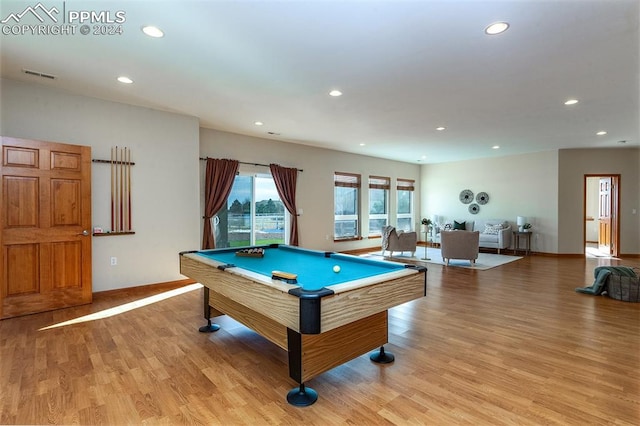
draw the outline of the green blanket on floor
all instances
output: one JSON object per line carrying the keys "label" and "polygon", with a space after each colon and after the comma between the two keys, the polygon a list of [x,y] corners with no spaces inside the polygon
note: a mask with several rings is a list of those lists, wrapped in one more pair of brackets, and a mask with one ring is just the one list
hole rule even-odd
{"label": "green blanket on floor", "polygon": [[622,276],[635,277],[637,276],[635,272],[632,268],[623,266],[602,266],[595,268],[594,273],[595,281],[591,286],[585,287],[579,287],[574,290],[577,292],[598,295],[607,290],[607,280],[610,274],[614,274]]}

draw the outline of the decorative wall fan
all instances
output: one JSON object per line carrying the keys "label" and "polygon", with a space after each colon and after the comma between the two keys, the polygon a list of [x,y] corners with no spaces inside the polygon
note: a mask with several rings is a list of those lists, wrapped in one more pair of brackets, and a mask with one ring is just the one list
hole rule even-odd
{"label": "decorative wall fan", "polygon": [[472,202],[474,198],[474,195],[472,191],[468,189],[464,189],[466,190],[461,191],[459,196],[459,200],[464,204],[468,204]]}
{"label": "decorative wall fan", "polygon": [[476,214],[479,212],[480,208],[480,207],[478,204],[474,203],[470,205],[469,204],[468,211],[472,214]]}
{"label": "decorative wall fan", "polygon": [[489,195],[485,192],[481,192],[476,195],[476,200],[478,204],[483,205],[487,204],[489,201]]}

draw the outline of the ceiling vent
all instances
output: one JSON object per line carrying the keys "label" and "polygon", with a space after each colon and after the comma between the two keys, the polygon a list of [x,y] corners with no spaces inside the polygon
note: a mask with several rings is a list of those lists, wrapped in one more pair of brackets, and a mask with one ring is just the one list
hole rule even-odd
{"label": "ceiling vent", "polygon": [[44,73],[37,71],[25,69],[22,70],[25,74],[53,80],[56,79],[56,76],[49,74]]}

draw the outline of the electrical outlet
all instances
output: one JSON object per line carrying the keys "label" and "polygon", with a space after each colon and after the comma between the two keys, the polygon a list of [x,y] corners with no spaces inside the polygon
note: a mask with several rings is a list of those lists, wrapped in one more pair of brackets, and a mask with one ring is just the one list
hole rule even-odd
{"label": "electrical outlet", "polygon": [[117,264],[117,257],[111,257],[110,260],[110,265],[112,266],[116,266]]}

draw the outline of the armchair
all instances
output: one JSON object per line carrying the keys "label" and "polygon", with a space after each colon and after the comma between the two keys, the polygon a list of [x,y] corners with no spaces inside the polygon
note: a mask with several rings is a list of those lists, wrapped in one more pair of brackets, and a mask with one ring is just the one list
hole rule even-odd
{"label": "armchair", "polygon": [[485,248],[496,248],[499,255],[503,249],[507,249],[511,246],[512,228],[508,221],[493,219],[489,219],[491,220],[479,221],[478,220],[476,230],[480,231],[480,247]]}
{"label": "armchair", "polygon": [[469,260],[471,264],[475,264],[479,251],[479,231],[471,231],[456,230],[452,231],[441,231],[441,252],[443,260],[448,266],[450,259],[462,259]]}
{"label": "armchair", "polygon": [[411,252],[411,255],[414,256],[417,244],[417,232],[412,232],[396,231],[396,228],[392,226],[385,226],[382,231],[382,255],[384,255],[386,250],[391,252],[390,256],[392,257],[395,250],[401,252],[407,251]]}

